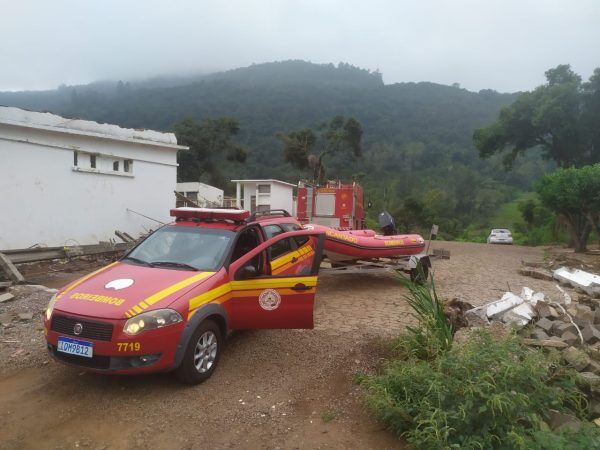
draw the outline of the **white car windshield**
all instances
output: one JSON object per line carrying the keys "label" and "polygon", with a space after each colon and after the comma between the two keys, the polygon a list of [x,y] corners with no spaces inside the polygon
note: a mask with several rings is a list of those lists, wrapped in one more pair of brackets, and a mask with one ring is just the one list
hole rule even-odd
{"label": "white car windshield", "polygon": [[493,229],[491,233],[494,234],[510,234],[510,231],[505,229]]}
{"label": "white car windshield", "polygon": [[220,268],[224,261],[231,242],[235,234],[228,230],[180,226],[166,226],[156,231],[128,254],[123,260],[131,263],[170,269],[189,270],[215,271]]}

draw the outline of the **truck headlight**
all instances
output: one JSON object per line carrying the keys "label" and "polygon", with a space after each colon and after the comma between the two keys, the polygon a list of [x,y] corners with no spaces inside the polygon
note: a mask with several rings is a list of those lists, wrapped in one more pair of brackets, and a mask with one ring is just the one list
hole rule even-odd
{"label": "truck headlight", "polygon": [[52,314],[57,298],[57,294],[54,294],[50,300],[47,307],[45,312],[46,320],[50,320]]}
{"label": "truck headlight", "polygon": [[128,320],[125,324],[123,331],[127,334],[133,336],[138,334],[144,331],[161,328],[181,322],[183,320],[181,315],[176,311],[172,309],[159,309],[142,313]]}

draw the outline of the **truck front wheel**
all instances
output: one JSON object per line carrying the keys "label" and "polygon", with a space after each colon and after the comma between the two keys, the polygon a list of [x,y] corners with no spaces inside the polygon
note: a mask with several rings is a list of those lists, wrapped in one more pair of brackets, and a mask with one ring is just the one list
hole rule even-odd
{"label": "truck front wheel", "polygon": [[189,341],[181,364],[176,371],[177,377],[182,381],[189,384],[197,384],[202,382],[209,378],[215,370],[223,347],[223,341],[220,329],[216,323],[211,320],[206,320],[201,322]]}

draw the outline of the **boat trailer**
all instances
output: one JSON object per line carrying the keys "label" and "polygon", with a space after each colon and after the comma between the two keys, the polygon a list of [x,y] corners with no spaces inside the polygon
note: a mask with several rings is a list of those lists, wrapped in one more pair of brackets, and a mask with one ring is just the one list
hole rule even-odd
{"label": "boat trailer", "polygon": [[392,258],[376,258],[372,259],[348,261],[344,262],[338,261],[334,262],[325,258],[322,262],[320,272],[323,274],[372,274],[390,272],[396,273],[401,272],[406,273],[410,275],[411,280],[415,281],[420,280],[423,275],[427,279],[431,265],[430,256],[424,253],[404,257]]}

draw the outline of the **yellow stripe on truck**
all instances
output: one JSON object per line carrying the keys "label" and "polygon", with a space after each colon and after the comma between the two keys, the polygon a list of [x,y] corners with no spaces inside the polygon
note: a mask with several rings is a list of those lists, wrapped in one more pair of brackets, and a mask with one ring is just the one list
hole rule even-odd
{"label": "yellow stripe on truck", "polygon": [[219,303],[223,303],[233,297],[245,297],[254,295],[258,296],[264,289],[275,288],[281,293],[285,295],[292,295],[300,293],[289,289],[297,284],[301,283],[308,287],[316,287],[318,276],[304,277],[290,277],[270,279],[260,279],[237,281],[233,281],[222,285],[189,300],[189,308],[188,319],[197,311],[200,306],[220,299]]}
{"label": "yellow stripe on truck", "polygon": [[214,274],[216,272],[202,272],[191,277],[187,278],[159,291],[143,300],[128,310],[124,315],[134,316],[140,313],[144,310],[157,303],[169,296],[185,288]]}

